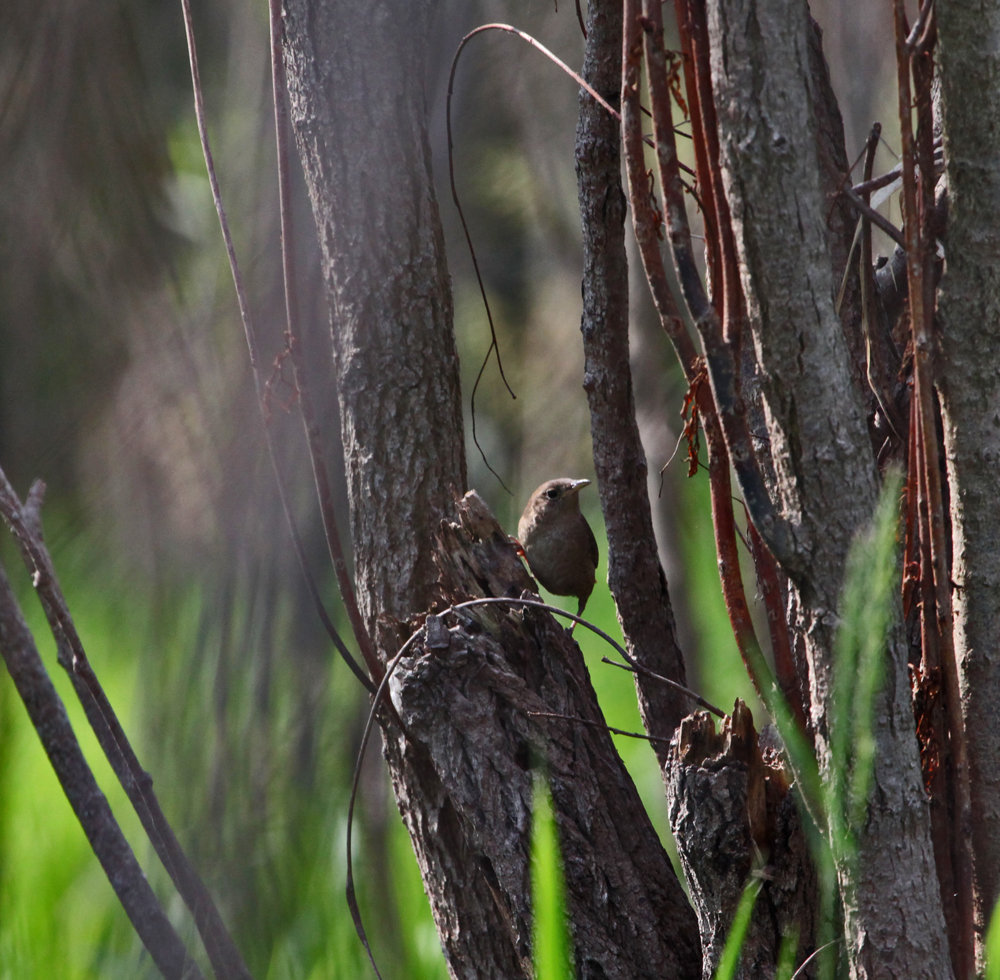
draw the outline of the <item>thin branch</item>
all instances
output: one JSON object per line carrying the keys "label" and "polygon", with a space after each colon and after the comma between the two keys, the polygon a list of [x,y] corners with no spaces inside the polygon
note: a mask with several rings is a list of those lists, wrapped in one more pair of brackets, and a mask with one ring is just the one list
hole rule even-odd
{"label": "thin branch", "polygon": [[[930,804],[931,836],[953,966],[957,976],[961,970],[959,905],[952,899],[956,892],[955,869],[957,850],[964,845],[956,839],[952,809],[949,802],[949,773],[954,780],[954,771],[949,758],[948,721],[941,697],[930,697],[936,680],[939,692],[942,673],[939,641],[935,614],[934,574],[930,542],[931,536],[923,449],[924,443],[918,399],[912,397],[908,494],[908,518],[916,525],[907,530],[910,543],[919,549],[918,570],[916,583],[920,591],[920,612],[919,619],[921,650],[919,673],[921,685],[927,692],[927,702],[922,709],[917,728],[921,752],[922,773]],[[937,753],[930,748],[933,742],[937,743]]]}
{"label": "thin branch", "polygon": [[539,717],[563,720],[585,725],[611,733],[627,737],[650,742],[656,742],[669,744],[672,740],[668,738],[623,730],[606,724],[561,713],[530,711],[528,717]]}
{"label": "thin branch", "polygon": [[164,814],[152,786],[152,779],[141,765],[107,696],[88,659],[57,578],[52,560],[41,536],[39,512],[45,484],[36,481],[23,507],[2,469],[0,469],[0,514],[11,530],[37,593],[59,651],[59,662],[69,675],[106,756],[138,816],[163,865],[193,916],[211,962],[220,980],[249,980],[250,974],[222,919],[209,891],[186,855]]}
{"label": "thin branch", "polygon": [[[207,125],[189,0],[181,0],[192,76],[196,119],[212,193],[230,265],[248,349],[258,403],[264,427],[265,439],[275,478],[282,508],[300,566],[319,617],[335,646],[350,668],[369,691],[374,691],[374,686],[347,649],[336,630],[323,604],[307,563],[303,545],[294,522],[286,488],[278,464],[268,415],[265,386],[261,376],[257,338],[222,199],[207,131]],[[364,649],[364,642],[358,637],[359,648]]]}
{"label": "thin branch", "polygon": [[[496,349],[497,353],[498,365],[500,362],[499,349],[493,337],[480,367],[473,385],[470,398],[470,411],[473,442],[489,472],[495,477],[502,487],[509,495],[513,496],[512,492],[508,487],[498,472],[494,469],[478,439],[477,424],[476,398],[481,381],[489,362],[491,353]],[[474,252],[472,252],[474,264],[476,261]],[[468,244],[472,250],[471,240]],[[489,316],[489,308],[487,303],[487,312]],[[491,327],[493,321],[490,317]],[[517,397],[512,393],[512,397]]]}
{"label": "thin branch", "polygon": [[777,682],[803,732],[808,732],[807,712],[802,682],[798,675],[791,647],[783,594],[778,577],[778,569],[755,527],[747,516],[749,536],[748,547],[754,560],[758,581],[767,619]]}
{"label": "thin branch", "polygon": [[[862,197],[867,193],[872,193],[899,181],[901,185],[902,175],[902,165],[898,164],[889,171],[879,176],[864,180],[860,183],[853,185],[852,190],[858,195]],[[943,172],[943,153],[942,142],[940,138],[934,141],[934,174],[939,177]],[[879,143],[884,145],[884,140],[880,135]]]}
{"label": "thin branch", "polygon": [[843,938],[836,938],[825,943],[812,952],[800,965],[789,980],[798,980],[799,977],[803,976],[808,965],[825,950],[836,944],[845,942]]}
{"label": "thin branch", "polygon": [[[302,344],[295,265],[295,247],[288,142],[287,88],[282,43],[281,18],[281,0],[269,0],[269,13],[273,94],[277,151],[284,288],[286,304],[286,338],[293,366],[294,375],[328,550],[335,572],[342,600],[364,660],[372,677],[379,678],[382,668],[357,603],[337,525],[331,482],[306,372]],[[340,642],[337,647],[362,682],[368,680]],[[375,687],[369,682],[364,685],[372,693]]]}
{"label": "thin branch", "polygon": [[[616,118],[621,117],[584,79],[544,46],[528,34],[509,25],[494,23],[479,26],[464,37],[455,52],[450,71],[446,102],[446,122],[450,187],[454,204],[459,216],[489,324],[491,341],[474,383],[471,396],[472,430],[473,440],[486,466],[509,494],[509,489],[490,463],[478,439],[476,420],[475,401],[480,383],[491,354],[495,351],[499,371],[504,384],[512,398],[517,398],[508,381],[503,367],[498,340],[492,313],[471,235],[460,200],[455,179],[453,130],[451,109],[456,71],[462,51],[473,37],[488,30],[498,30],[516,35],[547,57],[572,78]],[[577,0],[577,15],[582,18],[581,11]]]}
{"label": "thin branch", "polygon": [[[866,374],[869,386],[875,397],[887,424],[898,441],[902,441],[903,426],[901,417],[890,392],[885,389],[891,373],[885,362],[883,343],[876,331],[877,320],[874,307],[875,283],[873,264],[871,222],[868,214],[863,214],[861,221],[860,277],[861,291],[862,323],[866,354]],[[866,145],[863,175],[866,182],[871,179],[875,157],[881,135],[881,123],[875,122]],[[865,207],[870,205],[870,191],[865,191],[860,198]]]}
{"label": "thin branch", "polygon": [[[696,166],[696,171],[700,174],[703,192],[699,203],[704,217],[706,228],[706,259],[712,283],[722,283],[723,273],[717,241],[717,232],[710,233],[708,228],[717,229],[719,224],[715,208],[716,196],[712,187],[713,173],[708,160],[709,151],[708,136],[705,131],[701,108],[702,100],[711,101],[710,80],[696,58],[692,40],[697,34],[693,10],[688,0],[674,0],[675,14],[681,46],[685,86],[688,104],[688,117],[691,127]],[[662,11],[659,19],[662,25]]]}
{"label": "thin branch", "polygon": [[156,965],[167,980],[202,980],[202,974],[168,919],[139,865],[87,763],[68,718],[65,708],[46,671],[33,638],[15,598],[4,569],[0,565],[0,652],[69,802],[91,846],[128,917]]}
{"label": "thin branch", "polygon": [[726,713],[696,693],[672,680],[652,671],[633,661],[625,664],[621,664],[606,657],[602,657],[602,662],[621,669],[644,676],[663,684],[667,685],[684,694],[696,703],[718,717],[724,719],[728,717]]}
{"label": "thin branch", "polygon": [[844,186],[842,190],[843,194],[859,214],[870,221],[882,230],[902,248],[906,249],[906,239],[903,233],[879,212],[870,206],[852,187]]}
{"label": "thin branch", "polygon": [[623,78],[621,91],[623,147],[635,235],[644,269],[661,325],[671,342],[681,367],[689,384],[694,380],[697,369],[697,351],[675,302],[666,275],[660,250],[658,233],[664,217],[655,210],[644,160],[639,86],[642,49],[638,25],[639,0],[627,0],[625,8],[625,26],[623,42]]}
{"label": "thin branch", "polygon": [[[490,330],[491,342],[480,375],[490,354],[496,350],[498,367],[504,384],[513,399],[517,397],[507,379],[503,366],[494,322],[478,261],[457,189],[454,164],[454,145],[451,112],[455,77],[460,56],[466,44],[477,34],[491,28],[513,32],[542,50],[560,64],[563,64],[529,36],[507,25],[484,25],[466,35],[459,44],[452,61],[449,77],[446,102],[446,122],[450,185],[454,204],[458,213],[469,250],[488,321]],[[483,451],[476,440],[476,445]]]}
{"label": "thin branch", "polygon": [[921,42],[930,26],[935,0],[923,0],[918,13],[918,17],[906,39],[906,47],[910,53],[920,49]]}
{"label": "thin branch", "polygon": [[859,197],[863,197],[867,193],[871,193],[888,186],[901,179],[902,170],[899,164],[891,170],[879,176],[864,180],[861,183],[853,185],[852,189]]}

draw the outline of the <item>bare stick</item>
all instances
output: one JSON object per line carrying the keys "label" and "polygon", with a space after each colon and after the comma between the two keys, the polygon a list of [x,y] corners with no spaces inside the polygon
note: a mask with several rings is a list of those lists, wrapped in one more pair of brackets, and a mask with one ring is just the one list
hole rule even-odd
{"label": "bare stick", "polygon": [[728,717],[726,713],[689,689],[634,662],[621,664],[606,657],[602,657],[602,662],[612,666],[645,676],[671,687],[686,695],[699,705],[722,719]]}
{"label": "bare stick", "polygon": [[738,347],[741,307],[735,245],[718,169],[718,148],[710,83],[701,77],[707,73],[708,55],[704,11],[694,11],[694,5],[678,0],[678,22],[685,54],[685,70],[699,176],[702,185],[707,187],[706,235],[713,282],[722,282],[722,318],[709,300],[694,262],[687,216],[679,181],[676,147],[671,115],[669,86],[663,54],[662,12],[658,0],[642,0],[649,91],[665,217],[674,260],[685,301],[701,337],[719,421],[747,509],[769,551],[793,575],[799,565],[792,530],[771,499],[761,475],[747,427],[735,356]]}
{"label": "bare stick", "polygon": [[34,484],[23,507],[4,473],[0,468],[0,513],[13,534],[40,600],[59,652],[59,661],[70,677],[108,760],[134,808],[156,852],[193,916],[214,969],[220,979],[249,980],[250,974],[224,923],[211,895],[183,850],[163,812],[152,788],[152,779],[142,767],[104,690],[90,664],[59,584],[51,558],[41,538],[39,510],[45,485],[39,481]]}
{"label": "bare stick", "polygon": [[852,187],[846,186],[841,190],[843,194],[857,211],[862,216],[878,227],[903,248],[906,249],[906,240],[902,232],[878,211],[870,206]]}
{"label": "bare stick", "polygon": [[[867,193],[871,193],[881,189],[897,181],[901,182],[902,170],[902,165],[898,164],[889,171],[879,176],[864,180],[851,188],[858,196],[862,197]],[[939,176],[943,171],[943,152],[940,140],[936,140],[934,144],[934,170],[935,176]],[[885,141],[880,138],[880,143]]]}
{"label": "bare stick", "polygon": [[56,774],[90,844],[130,921],[159,969],[168,980],[202,980],[201,972],[170,923],[144,875],[88,765],[71,726],[63,704],[47,673],[4,570],[0,565],[0,652]]}
{"label": "bare stick", "polygon": [[669,338],[689,385],[694,381],[697,371],[697,351],[675,301],[667,279],[659,247],[659,230],[664,218],[653,207],[653,191],[649,184],[644,159],[642,125],[640,114],[640,67],[642,48],[637,19],[639,8],[638,0],[628,0],[625,7],[625,29],[623,33],[623,76],[621,97],[622,113],[622,138],[634,230],[643,266],[662,328]]}
{"label": "bare stick", "polygon": [[554,712],[534,712],[528,712],[529,717],[540,717],[567,721],[600,729],[615,734],[627,737],[650,742],[659,742],[669,744],[672,739],[624,730],[592,720]]}
{"label": "bare stick", "polygon": [[[867,380],[889,427],[898,441],[902,441],[903,423],[890,391],[884,387],[892,374],[885,362],[884,349],[880,337],[876,334],[877,322],[874,308],[875,282],[873,266],[871,221],[867,213],[863,213],[861,224],[861,247],[860,268],[862,327],[865,343]],[[864,177],[867,182],[872,176],[875,156],[881,135],[881,124],[877,122],[873,125],[865,150]],[[866,190],[860,199],[866,207],[870,205],[870,193]]]}
{"label": "bare stick", "polygon": [[792,653],[784,601],[776,564],[765,546],[752,522],[747,518],[749,537],[748,547],[754,559],[758,582],[765,609],[771,640],[776,679],[784,696],[803,731],[808,733],[807,713],[804,701],[803,684],[798,674]]}

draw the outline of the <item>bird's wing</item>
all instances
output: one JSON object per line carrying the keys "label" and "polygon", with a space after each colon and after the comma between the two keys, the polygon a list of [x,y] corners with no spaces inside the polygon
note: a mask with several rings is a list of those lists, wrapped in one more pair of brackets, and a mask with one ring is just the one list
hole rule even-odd
{"label": "bird's wing", "polygon": [[599,562],[599,550],[596,538],[588,522],[584,521],[587,529],[589,540],[589,544],[588,548],[590,557],[595,568],[595,570]]}

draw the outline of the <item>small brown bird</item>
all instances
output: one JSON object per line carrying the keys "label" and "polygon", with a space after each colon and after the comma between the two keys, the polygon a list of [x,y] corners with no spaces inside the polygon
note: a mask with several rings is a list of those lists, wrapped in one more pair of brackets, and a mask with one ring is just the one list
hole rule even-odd
{"label": "small brown bird", "polygon": [[519,521],[518,536],[533,574],[546,589],[556,595],[577,597],[579,602],[578,616],[582,613],[595,585],[599,555],[597,542],[587,521],[580,511],[578,493],[591,481],[561,478],[545,482],[532,494]]}

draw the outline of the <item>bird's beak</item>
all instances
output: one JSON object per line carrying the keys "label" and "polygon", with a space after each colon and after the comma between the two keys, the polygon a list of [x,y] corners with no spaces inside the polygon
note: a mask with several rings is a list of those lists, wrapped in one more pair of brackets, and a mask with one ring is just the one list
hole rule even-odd
{"label": "bird's beak", "polygon": [[572,482],[571,486],[567,489],[569,493],[578,493],[583,488],[589,485],[591,481],[588,479],[580,479]]}

